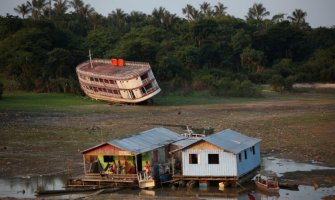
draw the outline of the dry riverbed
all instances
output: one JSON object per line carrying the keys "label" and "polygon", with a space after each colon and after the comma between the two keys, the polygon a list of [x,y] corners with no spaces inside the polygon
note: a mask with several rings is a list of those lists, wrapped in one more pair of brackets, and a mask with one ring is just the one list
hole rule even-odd
{"label": "dry riverbed", "polygon": [[[79,106],[72,107],[75,112],[55,111],[20,111],[14,110],[0,111],[0,177],[45,175],[50,174],[70,172],[77,175],[82,173],[82,157],[80,151],[103,142],[134,133],[156,127],[165,127],[181,134],[187,125],[202,133],[212,133],[228,128],[235,130],[250,136],[262,139],[261,147],[263,155],[272,155],[282,158],[286,158],[308,163],[319,162],[326,166],[335,167],[335,95],[329,94],[324,98],[318,94],[302,94],[297,98],[282,100],[266,100],[244,103],[230,103],[206,105],[174,106],[140,106],[126,105],[122,106],[103,104]],[[309,174],[296,176],[302,183],[335,185],[334,170],[327,174],[320,173],[313,176]]]}

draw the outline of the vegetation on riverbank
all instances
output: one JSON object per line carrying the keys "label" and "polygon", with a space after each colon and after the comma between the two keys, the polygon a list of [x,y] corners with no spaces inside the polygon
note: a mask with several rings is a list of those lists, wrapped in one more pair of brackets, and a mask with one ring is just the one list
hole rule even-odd
{"label": "vegetation on riverbank", "polygon": [[[17,88],[28,91],[47,92],[80,93],[80,88],[75,73],[75,65],[87,59],[88,49],[98,58],[107,58],[116,57],[128,60],[149,62],[161,87],[168,92],[178,89],[185,92],[194,91],[209,91],[215,96],[252,97],[259,96],[260,92],[257,85],[267,83],[272,85],[276,91],[290,90],[294,82],[335,82],[335,62],[333,58],[335,50],[335,29],[323,27],[311,28],[305,20],[307,13],[297,8],[289,17],[283,14],[269,13],[262,4],[255,4],[249,9],[245,19],[238,19],[226,12],[227,8],[221,3],[214,5],[204,2],[197,8],[187,4],[183,9],[184,17],[179,17],[162,7],[154,9],[150,15],[135,11],[127,13],[120,9],[111,10],[109,16],[104,16],[94,11],[94,8],[80,0],[62,1],[53,1],[51,7],[46,0],[33,0],[17,6],[15,10],[21,17],[9,16],[0,16],[0,74],[5,83],[5,89]],[[11,85],[12,80],[16,81],[16,86]],[[74,11],[68,11],[71,6]]]}

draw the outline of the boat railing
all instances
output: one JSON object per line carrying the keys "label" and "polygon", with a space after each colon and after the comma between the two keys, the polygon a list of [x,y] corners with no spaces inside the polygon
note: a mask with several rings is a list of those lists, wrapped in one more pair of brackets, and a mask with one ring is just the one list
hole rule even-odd
{"label": "boat railing", "polygon": [[152,178],[149,174],[144,171],[139,171],[141,172],[138,172],[137,176],[138,178],[139,183],[141,181],[151,180]]}
{"label": "boat railing", "polygon": [[194,131],[190,129],[188,125],[186,130],[185,130],[186,132],[182,134],[181,135],[188,138],[201,138],[207,136],[204,134],[199,134],[192,132]]}

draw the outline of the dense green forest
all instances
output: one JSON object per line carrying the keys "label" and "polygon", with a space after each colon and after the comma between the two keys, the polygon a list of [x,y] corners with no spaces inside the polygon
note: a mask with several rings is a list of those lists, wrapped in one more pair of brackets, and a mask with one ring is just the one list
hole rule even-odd
{"label": "dense green forest", "polygon": [[335,82],[335,28],[311,28],[305,20],[307,13],[297,8],[290,16],[279,13],[270,14],[262,4],[255,4],[250,8],[244,19],[235,18],[226,12],[227,7],[220,3],[214,5],[204,2],[197,8],[187,4],[182,10],[184,18],[179,17],[162,7],[154,9],[150,15],[135,11],[127,13],[120,9],[112,10],[107,17],[96,12],[94,8],[80,0],[31,0],[14,8],[20,17],[8,15],[0,17],[0,77],[3,81],[6,89],[21,89],[40,92],[66,92],[79,93],[80,89],[75,72],[76,65],[87,59],[89,48],[95,58],[123,58],[127,60],[149,62],[160,85],[164,91],[179,91],[186,92],[204,90],[210,90],[212,95],[243,96],[259,96],[258,85],[268,83],[277,91],[290,90],[294,82]]}

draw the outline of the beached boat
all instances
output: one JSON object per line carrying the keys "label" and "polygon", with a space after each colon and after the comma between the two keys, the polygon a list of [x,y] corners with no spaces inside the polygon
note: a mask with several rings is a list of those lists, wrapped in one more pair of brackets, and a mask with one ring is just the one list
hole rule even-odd
{"label": "beached boat", "polygon": [[150,66],[149,63],[126,61],[122,59],[113,59],[109,60],[105,59],[90,59],[87,61],[80,64],[76,68],[77,75],[82,89],[86,95],[94,99],[111,102],[128,103],[137,103],[145,101],[158,94],[161,90],[158,85]]}
{"label": "beached boat", "polygon": [[264,191],[277,193],[279,190],[279,186],[277,178],[273,176],[269,176],[258,174],[255,179],[255,183],[257,188],[262,190]]}

